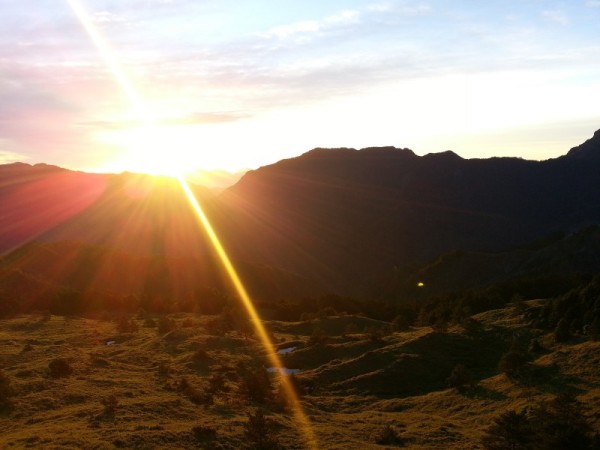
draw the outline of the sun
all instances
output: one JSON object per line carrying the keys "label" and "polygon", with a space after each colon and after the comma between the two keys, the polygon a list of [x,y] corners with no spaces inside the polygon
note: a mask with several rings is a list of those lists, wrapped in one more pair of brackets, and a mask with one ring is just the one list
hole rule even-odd
{"label": "sun", "polygon": [[184,176],[196,168],[199,151],[194,145],[195,141],[190,139],[186,130],[177,126],[161,124],[160,122],[148,122],[131,128],[120,130],[103,136],[102,141],[118,148],[119,154],[117,158],[104,165],[101,169],[114,172],[123,171],[129,171],[157,175],[176,177]]}

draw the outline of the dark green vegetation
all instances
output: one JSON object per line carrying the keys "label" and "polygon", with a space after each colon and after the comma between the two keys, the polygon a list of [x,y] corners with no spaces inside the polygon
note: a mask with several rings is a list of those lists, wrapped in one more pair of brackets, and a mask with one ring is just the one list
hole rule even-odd
{"label": "dark green vegetation", "polygon": [[488,429],[482,441],[486,450],[518,449],[545,450],[558,449],[581,450],[598,448],[600,435],[594,433],[589,423],[584,406],[571,394],[560,394],[550,401],[517,412],[512,410],[500,415]]}

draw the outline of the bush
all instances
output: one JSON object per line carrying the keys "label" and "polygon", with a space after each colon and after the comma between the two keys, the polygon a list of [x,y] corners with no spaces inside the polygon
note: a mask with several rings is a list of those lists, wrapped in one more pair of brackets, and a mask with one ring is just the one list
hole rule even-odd
{"label": "bush", "polygon": [[138,326],[133,319],[126,316],[122,316],[117,322],[116,328],[119,333],[134,333],[138,331]]}
{"label": "bush", "polygon": [[106,397],[101,400],[102,405],[104,406],[104,410],[103,412],[105,416],[110,417],[114,417],[115,413],[119,403],[118,400],[115,395],[111,395],[107,397]]}
{"label": "bush", "polygon": [[600,340],[600,320],[599,318],[595,318],[591,323],[588,330],[589,336],[591,340],[596,341]]}
{"label": "bush", "polygon": [[214,428],[206,426],[201,425],[197,425],[192,428],[192,433],[197,440],[200,441],[214,440],[217,436],[217,432]]}
{"label": "bush", "polygon": [[371,327],[365,330],[365,331],[371,343],[382,343],[383,339],[386,335],[386,331],[383,329],[379,327]]}
{"label": "bush", "polygon": [[165,378],[169,376],[170,374],[170,364],[166,361],[162,361],[158,364],[157,369],[157,373],[160,379],[161,378]]}
{"label": "bush", "polygon": [[509,411],[504,413],[494,420],[494,422],[487,430],[482,441],[483,446],[487,450],[509,450],[530,449],[530,444],[533,440],[533,431],[530,423],[527,417],[526,411],[517,412],[515,411]]}
{"label": "bush", "polygon": [[396,445],[394,446],[404,445],[404,440],[401,435],[401,432],[396,428],[389,424],[388,424],[377,433],[375,440],[376,444],[381,445]]}
{"label": "bush", "polygon": [[11,381],[7,374],[2,370],[0,368],[0,411],[10,408],[12,405],[11,397],[13,396],[14,392],[11,385]]}
{"label": "bush", "polygon": [[570,328],[569,322],[563,318],[558,323],[554,331],[554,338],[557,343],[567,342],[571,337]]}
{"label": "bush", "polygon": [[173,330],[177,327],[177,325],[176,321],[166,316],[161,316],[158,321],[157,330],[159,334],[165,334]]}
{"label": "bush", "polygon": [[184,376],[180,381],[178,385],[177,390],[181,392],[191,401],[196,404],[209,405],[213,404],[214,399],[211,393],[207,392],[202,392],[190,384],[188,380]]}
{"label": "bush", "polygon": [[211,360],[210,355],[203,349],[198,349],[193,353],[192,357],[193,361],[197,363],[206,362]]}
{"label": "bush", "polygon": [[242,375],[242,379],[240,385],[240,393],[246,397],[249,400],[254,402],[263,404],[273,399],[273,394],[270,377],[264,369],[260,367],[258,367],[253,370],[247,372]]}
{"label": "bush", "polygon": [[592,448],[592,430],[583,413],[583,407],[571,394],[560,394],[554,400],[540,405],[533,409],[531,413],[531,418],[536,434],[536,441],[540,448],[547,449],[587,450]]}
{"label": "bush", "polygon": [[527,411],[509,411],[500,415],[488,429],[482,441],[485,450],[504,450],[533,449],[548,450],[552,449],[579,450],[590,450],[594,449],[596,437],[592,435],[592,429],[585,416],[582,405],[570,394],[560,394],[553,401],[540,404]]}
{"label": "bush", "polygon": [[472,317],[468,317],[461,321],[461,325],[466,332],[469,333],[475,333],[481,330],[482,328],[482,323]]}
{"label": "bush", "polygon": [[48,366],[49,370],[49,373],[52,378],[56,378],[67,377],[73,373],[73,369],[67,359],[62,358],[58,358],[51,361]]}
{"label": "bush", "polygon": [[520,351],[516,350],[511,350],[503,355],[500,360],[498,367],[500,371],[504,373],[511,378],[517,378],[523,375],[526,369],[528,360],[528,356],[524,353]]}
{"label": "bush", "polygon": [[326,344],[328,339],[327,335],[323,329],[319,328],[315,328],[313,332],[308,341],[308,346],[324,345]]}
{"label": "bush", "polygon": [[469,370],[462,364],[457,364],[453,369],[450,375],[447,380],[448,386],[456,389],[457,391],[462,392],[466,389],[473,386],[475,384],[472,376]]}
{"label": "bush", "polygon": [[409,321],[402,315],[398,315],[393,319],[392,323],[396,331],[405,331],[409,329],[409,325],[410,325]]}
{"label": "bush", "polygon": [[262,409],[257,409],[254,414],[248,414],[248,420],[244,425],[244,435],[250,445],[250,448],[256,450],[273,450],[280,449],[281,447],[275,435],[274,424],[271,420],[265,417]]}
{"label": "bush", "polygon": [[224,376],[220,373],[213,373],[209,378],[209,392],[215,394],[221,392],[227,392],[228,389],[225,383],[226,381]]}
{"label": "bush", "polygon": [[528,349],[529,352],[532,353],[538,353],[544,350],[540,343],[539,340],[535,339],[532,339],[530,342]]}

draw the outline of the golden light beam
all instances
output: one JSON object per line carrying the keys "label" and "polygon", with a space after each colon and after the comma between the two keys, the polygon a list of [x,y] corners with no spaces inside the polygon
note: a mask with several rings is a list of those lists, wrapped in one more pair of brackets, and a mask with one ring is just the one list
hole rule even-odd
{"label": "golden light beam", "polygon": [[97,30],[84,7],[78,0],[65,0],[69,5],[93,43],[102,59],[113,75],[115,79],[138,114],[143,113],[143,107],[142,102],[136,90],[125,73],[121,68],[117,61],[112,50]]}
{"label": "golden light beam", "polygon": [[211,224],[184,178],[178,177],[181,186],[200,222],[207,234],[241,301],[246,310],[267,353],[271,365],[279,370],[282,385],[285,393],[288,398],[295,420],[299,424],[304,435],[307,447],[313,449],[318,448],[317,443],[308,419],[303,410],[295,390],[288,378],[282,374],[283,365],[276,352],[275,348],[245,287],[235,269]]}
{"label": "golden light beam", "polygon": [[[248,314],[273,367],[278,368],[282,385],[291,407],[294,418],[302,433],[307,449],[317,449],[318,445],[308,418],[304,412],[295,389],[287,377],[282,374],[283,365],[276,352],[275,348],[245,287],[208,219],[184,178],[180,175],[178,179],[182,189],[198,219],[209,238],[232,284]],[[129,79],[121,68],[111,49],[94,26],[86,11],[78,0],[66,0],[88,35],[105,63],[109,68],[119,85],[138,114],[144,117],[143,102]]]}

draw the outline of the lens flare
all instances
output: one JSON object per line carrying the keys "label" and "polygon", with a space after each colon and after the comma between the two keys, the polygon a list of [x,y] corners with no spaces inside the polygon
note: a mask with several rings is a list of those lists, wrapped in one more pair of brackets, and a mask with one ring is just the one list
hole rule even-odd
{"label": "lens flare", "polygon": [[116,59],[113,52],[98,31],[81,3],[77,0],[66,0],[103,60],[112,73],[116,81],[130,102],[139,114],[143,111],[143,106],[140,98],[136,90],[125,73],[121,68]]}
{"label": "lens flare", "polygon": [[[276,352],[275,348],[245,287],[208,219],[183,176],[179,175],[178,180],[184,194],[205,231],[221,262],[238,296],[247,312],[273,367],[277,368],[279,373],[282,373],[283,366]],[[116,81],[137,113],[143,118],[145,114],[142,101],[135,88],[125,73],[121,68],[111,49],[94,26],[85,9],[78,0],[66,0],[99,53],[101,57],[112,73]],[[287,377],[281,376],[281,381],[295,420],[302,434],[307,448],[314,449],[319,448],[308,418],[304,412],[295,389]],[[150,122],[147,117],[145,122]]]}
{"label": "lens flare", "polygon": [[[276,368],[278,372],[282,373],[283,365],[268,334],[252,301],[211,224],[189,186],[183,177],[179,177],[180,184],[202,226],[206,232],[223,266],[247,312],[266,352],[272,366]],[[316,441],[308,420],[299,401],[298,396],[288,378],[282,375],[281,382],[292,409],[295,419],[302,429],[308,448],[317,448]]]}

